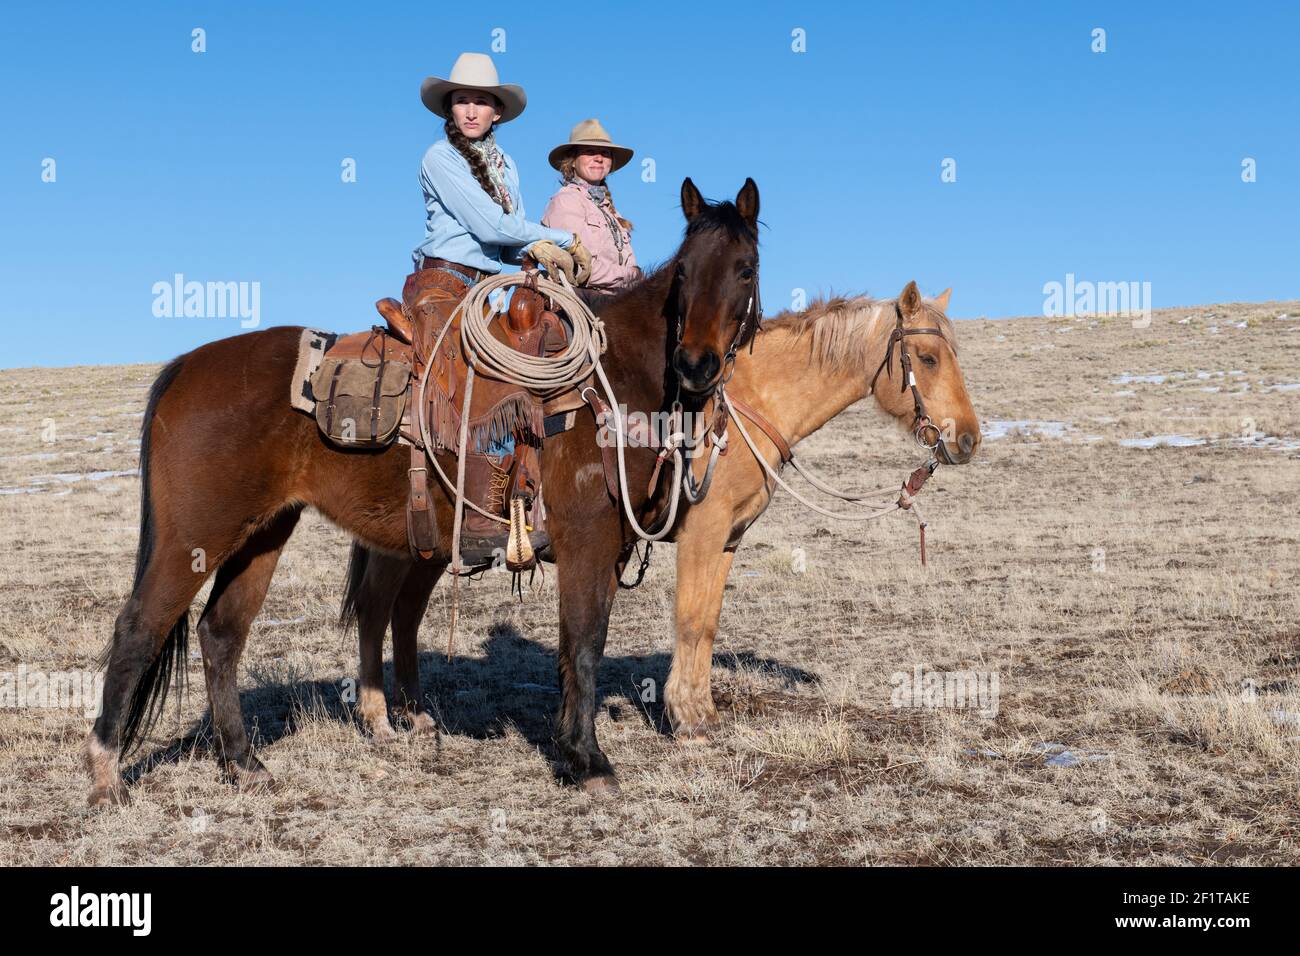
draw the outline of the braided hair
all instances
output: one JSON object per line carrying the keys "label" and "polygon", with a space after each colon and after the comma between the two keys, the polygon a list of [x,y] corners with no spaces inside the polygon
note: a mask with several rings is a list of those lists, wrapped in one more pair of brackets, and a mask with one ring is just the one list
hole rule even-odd
{"label": "braided hair", "polygon": [[[498,206],[503,205],[489,178],[486,162],[478,152],[471,148],[469,139],[459,130],[450,114],[450,96],[448,102],[447,116],[444,126],[444,132],[449,142],[467,161],[471,171],[481,187]],[[491,135],[494,124],[485,135]]]}

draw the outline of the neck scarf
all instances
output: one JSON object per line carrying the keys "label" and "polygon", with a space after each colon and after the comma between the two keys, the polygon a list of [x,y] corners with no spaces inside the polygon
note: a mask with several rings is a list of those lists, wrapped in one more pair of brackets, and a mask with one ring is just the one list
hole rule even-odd
{"label": "neck scarf", "polygon": [[623,252],[627,242],[627,238],[621,225],[612,213],[613,204],[607,186],[603,184],[593,185],[579,178],[567,180],[567,183],[584,189],[591,200],[602,214],[619,256],[621,265],[623,258]]}
{"label": "neck scarf", "polygon": [[505,161],[504,154],[497,145],[493,130],[477,140],[470,140],[469,145],[483,160],[486,166],[489,180],[492,184],[497,199],[503,210],[507,213],[513,212],[513,203],[505,175]]}

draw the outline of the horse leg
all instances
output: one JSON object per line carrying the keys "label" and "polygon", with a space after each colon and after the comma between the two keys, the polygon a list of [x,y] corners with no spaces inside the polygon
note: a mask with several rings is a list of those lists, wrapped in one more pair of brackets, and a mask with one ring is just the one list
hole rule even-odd
{"label": "horse leg", "polygon": [[239,701],[237,669],[251,625],[262,605],[283,548],[299,520],[300,508],[281,513],[256,532],[218,568],[211,593],[197,625],[218,756],[227,774],[241,789],[250,790],[268,786],[272,781],[271,775],[252,752]]}
{"label": "horse leg", "polygon": [[359,634],[361,685],[358,709],[364,726],[376,741],[388,741],[396,736],[388,716],[383,673],[383,648],[384,638],[396,599],[412,566],[411,560],[382,554],[354,542],[348,592],[344,602],[344,616],[346,620],[350,609],[356,616]]}
{"label": "horse leg", "polygon": [[556,743],[573,779],[590,793],[619,789],[612,766],[598,745],[594,724],[597,690],[597,672],[606,642],[610,612],[617,589],[616,565],[621,537],[615,527],[582,535],[581,541],[561,534],[556,541],[560,621],[558,664],[562,697],[557,723]]}
{"label": "horse leg", "polygon": [[207,578],[206,572],[195,572],[190,550],[168,541],[159,541],[130,598],[116,619],[106,664],[100,712],[86,741],[86,758],[93,784],[88,800],[90,807],[128,802],[119,766],[124,747],[129,750],[149,723],[155,702],[160,714],[173,669],[186,667],[189,626],[189,606]]}
{"label": "horse leg", "polygon": [[677,557],[676,640],[670,674],[665,689],[665,706],[674,735],[687,742],[703,742],[708,740],[708,731],[717,727],[720,721],[712,696],[710,680],[713,648],[723,601],[725,584],[733,563],[735,550],[725,550],[720,546],[690,546],[684,541],[679,541]]}
{"label": "horse leg", "polygon": [[409,724],[412,732],[421,734],[434,733],[435,723],[424,704],[420,689],[418,662],[418,631],[434,587],[445,570],[445,565],[432,561],[423,561],[413,565],[405,579],[393,607],[391,622],[393,639],[394,676],[398,710]]}

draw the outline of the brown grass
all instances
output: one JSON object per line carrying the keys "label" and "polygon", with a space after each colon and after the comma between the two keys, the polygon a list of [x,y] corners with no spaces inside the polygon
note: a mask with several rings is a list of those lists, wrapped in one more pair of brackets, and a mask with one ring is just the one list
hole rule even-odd
{"label": "brown grass", "polygon": [[[661,700],[641,701],[643,680],[661,689],[671,653],[672,553],[662,546],[642,589],[621,595],[613,618],[598,729],[624,783],[620,797],[595,800],[556,783],[549,758],[556,632],[553,586],[523,606],[511,602],[504,574],[467,587],[455,663],[445,664],[446,592],[434,596],[422,636],[422,679],[442,732],[379,746],[360,735],[341,690],[357,670],[356,639],[333,626],[348,541],[316,515],[307,517],[288,548],[243,662],[244,710],[279,785],[271,794],[241,795],[220,780],[202,726],[206,705],[198,659],[189,660],[192,691],[179,716],[173,707],[143,751],[130,808],[87,812],[81,746],[88,722],[69,711],[0,709],[0,845],[5,863],[82,864],[880,863],[1300,864],[1296,825],[1300,788],[1300,529],[1295,521],[1300,452],[1230,441],[1247,429],[1300,440],[1300,392],[1265,388],[1300,380],[1300,302],[1161,310],[1145,330],[1122,319],[1023,319],[959,323],[963,365],[982,419],[1069,422],[1063,439],[1023,430],[985,442],[974,465],[940,469],[928,488],[932,566],[918,568],[914,526],[898,519],[861,527],[827,524],[780,495],[742,546],[728,590],[715,673],[724,727],[710,746],[682,746],[660,733]],[[0,371],[0,489],[40,487],[36,493],[0,495],[0,671],[92,668],[129,586],[136,537],[138,478],[33,479],[134,469],[142,401],[155,367]],[[827,479],[844,485],[902,478],[914,462],[908,444],[864,403],[799,448]],[[999,674],[999,714],[891,707],[889,675],[915,666]],[[1197,447],[1143,449],[1120,446],[1119,439],[1172,433],[1213,440]],[[1166,374],[1165,382],[1111,383],[1122,374]],[[1055,744],[1079,759],[1073,766],[1048,765]],[[795,573],[794,548],[804,550],[807,570]]]}

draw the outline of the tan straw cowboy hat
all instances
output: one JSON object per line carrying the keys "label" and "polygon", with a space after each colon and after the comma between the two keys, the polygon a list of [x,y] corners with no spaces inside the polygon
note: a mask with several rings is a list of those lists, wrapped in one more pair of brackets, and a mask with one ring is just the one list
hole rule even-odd
{"label": "tan straw cowboy hat", "polygon": [[577,147],[587,146],[608,149],[612,155],[611,172],[618,170],[629,162],[634,154],[632,149],[614,144],[598,119],[592,118],[580,122],[572,129],[569,141],[553,149],[549,155],[549,164],[558,170],[561,162],[569,152]]}
{"label": "tan straw cowboy hat", "polygon": [[446,103],[448,94],[461,89],[482,91],[493,94],[501,103],[501,119],[497,122],[505,123],[520,115],[526,107],[526,94],[520,86],[511,84],[500,84],[496,67],[491,57],[485,54],[465,52],[461,54],[456,61],[448,79],[429,77],[424,80],[421,89],[421,98],[425,106],[435,114],[446,119],[449,114]]}

